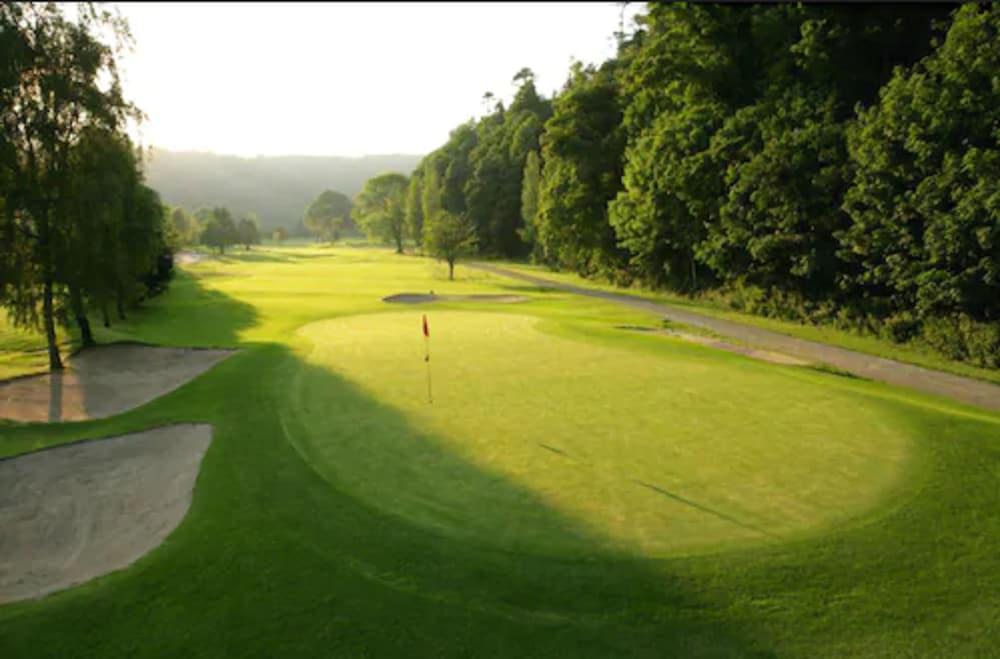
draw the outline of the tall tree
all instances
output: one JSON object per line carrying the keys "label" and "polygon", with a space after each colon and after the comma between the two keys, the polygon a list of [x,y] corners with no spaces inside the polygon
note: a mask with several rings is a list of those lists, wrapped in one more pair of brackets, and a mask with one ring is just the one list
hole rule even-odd
{"label": "tall tree", "polygon": [[522,179],[521,210],[523,226],[518,233],[523,242],[532,247],[532,256],[535,261],[542,259],[543,253],[537,239],[537,232],[536,227],[539,202],[539,192],[541,180],[541,161],[537,151],[531,151],[526,158]]}
{"label": "tall tree", "polygon": [[553,115],[546,123],[542,143],[542,176],[539,188],[535,227],[542,252],[549,261],[587,275],[600,273],[609,274],[617,270],[621,257],[616,248],[614,233],[608,221],[607,204],[620,189],[623,137],[620,129],[621,113],[613,69],[609,66],[596,69],[576,64],[563,92],[555,99]]}
{"label": "tall tree", "polygon": [[402,253],[405,230],[405,200],[408,182],[407,177],[397,173],[385,173],[368,180],[357,197],[353,212],[359,226],[363,227],[370,238],[394,243],[397,253]]}
{"label": "tall tree", "polygon": [[424,219],[423,208],[423,183],[424,175],[423,168],[421,167],[414,172],[409,181],[407,189],[405,205],[405,222],[407,235],[419,246],[422,242],[422,232]]}
{"label": "tall tree", "polygon": [[[0,6],[0,30],[3,52],[3,79],[0,88],[0,126],[6,146],[2,151],[7,178],[7,221],[20,242],[4,255],[29,253],[34,266],[5,286],[5,305],[12,309],[15,323],[35,325],[37,303],[41,300],[41,318],[47,341],[50,370],[63,368],[55,332],[55,297],[59,286],[57,252],[65,224],[57,214],[69,184],[71,147],[89,125],[116,131],[122,129],[127,116],[139,116],[135,108],[122,97],[116,66],[117,46],[128,41],[127,25],[107,12],[99,11],[89,4],[78,5],[76,22],[67,19],[59,6],[53,3],[5,3]],[[101,41],[102,34],[109,34],[115,42],[110,45]]]}

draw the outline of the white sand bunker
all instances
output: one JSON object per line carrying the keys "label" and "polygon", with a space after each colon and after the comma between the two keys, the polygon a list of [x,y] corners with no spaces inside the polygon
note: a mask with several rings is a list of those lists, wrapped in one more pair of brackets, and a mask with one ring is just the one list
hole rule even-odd
{"label": "white sand bunker", "polygon": [[42,374],[0,382],[0,418],[22,421],[54,422],[102,418],[120,413],[139,406],[181,386],[233,353],[229,350],[219,350],[159,347],[136,344],[119,343],[83,350],[69,360],[67,369],[62,373]]}
{"label": "white sand bunker", "polygon": [[199,466],[211,440],[211,425],[180,424],[103,440],[87,441],[0,461],[0,604],[42,596],[126,567],[159,545],[180,523],[189,508]]}
{"label": "white sand bunker", "polygon": [[662,329],[634,326],[619,326],[619,329],[647,332],[669,336],[690,342],[750,357],[759,360],[783,365],[806,366],[812,363],[792,356],[767,350],[763,350],[740,346],[716,338],[670,329]]}
{"label": "white sand bunker", "polygon": [[528,301],[529,297],[503,294],[478,294],[456,295],[446,295],[407,293],[400,293],[383,298],[382,301],[389,303],[416,304],[440,301],[463,302],[515,303]]}

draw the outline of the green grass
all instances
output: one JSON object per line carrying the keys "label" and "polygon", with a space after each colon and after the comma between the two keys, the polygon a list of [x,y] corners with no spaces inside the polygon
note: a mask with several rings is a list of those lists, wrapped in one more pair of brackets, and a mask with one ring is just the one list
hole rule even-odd
{"label": "green grass", "polygon": [[[0,457],[76,439],[112,435],[174,421],[207,421],[216,427],[188,516],[166,542],[130,568],[41,600],[0,607],[1,657],[377,657],[456,656],[539,657],[786,656],[986,657],[1000,645],[1000,416],[886,386],[803,368],[775,366],[666,337],[614,329],[614,325],[650,325],[653,317],[603,301],[525,289],[532,302],[511,305],[447,304],[413,307],[386,305],[379,298],[397,292],[471,293],[508,291],[512,282],[461,267],[453,284],[434,262],[371,249],[267,248],[194,265],[166,294],[115,330],[120,337],[177,345],[240,346],[241,352],[183,388],[136,410],[104,421],[47,426],[0,423]],[[430,317],[435,403],[427,405],[420,317]]]}
{"label": "green grass", "polygon": [[791,336],[841,347],[867,354],[983,380],[1000,384],[1000,370],[983,368],[950,359],[917,342],[897,343],[872,335],[853,332],[826,325],[807,324],[736,311],[724,306],[721,302],[700,298],[692,298],[668,292],[643,288],[622,288],[600,281],[584,278],[569,272],[554,272],[543,266],[518,263],[500,262],[496,265],[513,270],[565,283],[640,297],[685,308],[718,318],[755,326]]}

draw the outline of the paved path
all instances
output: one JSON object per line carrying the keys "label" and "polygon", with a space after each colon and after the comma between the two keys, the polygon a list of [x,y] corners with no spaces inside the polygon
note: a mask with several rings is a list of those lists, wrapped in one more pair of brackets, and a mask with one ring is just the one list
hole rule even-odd
{"label": "paved path", "polygon": [[611,301],[656,314],[669,320],[707,329],[721,335],[759,347],[812,361],[825,363],[859,376],[950,398],[961,402],[1000,412],[1000,386],[984,381],[942,372],[861,353],[846,349],[793,337],[772,331],[706,315],[685,309],[624,294],[575,286],[482,263],[475,263],[470,266],[492,273],[585,296]]}

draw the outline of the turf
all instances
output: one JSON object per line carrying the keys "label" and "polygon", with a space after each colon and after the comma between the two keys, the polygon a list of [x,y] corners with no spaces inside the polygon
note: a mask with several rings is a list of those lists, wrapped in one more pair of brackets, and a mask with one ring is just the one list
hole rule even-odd
{"label": "turf", "polygon": [[[1000,417],[874,383],[801,368],[771,365],[662,337],[613,329],[615,325],[655,324],[656,319],[600,301],[535,291],[531,302],[509,305],[438,303],[405,311],[379,300],[396,292],[483,293],[517,290],[512,282],[461,268],[453,285],[432,261],[360,249],[270,248],[195,265],[146,310],[115,329],[119,336],[174,345],[237,346],[242,351],[177,392],[105,421],[52,426],[0,424],[0,456],[76,439],[139,430],[171,421],[207,421],[216,427],[188,516],[166,542],[131,568],[38,601],[0,607],[0,657],[630,656],[992,656],[1000,643]],[[419,317],[430,317],[435,400],[426,405]]]}
{"label": "turf", "polygon": [[639,287],[623,288],[602,281],[584,278],[572,272],[553,272],[547,267],[522,263],[497,262],[499,266],[554,281],[641,297],[688,309],[718,318],[755,326],[799,338],[837,346],[862,353],[1000,384],[1000,370],[981,367],[948,358],[924,343],[916,340],[904,343],[898,343],[872,334],[836,328],[831,324],[815,324],[762,316],[734,310],[721,300],[708,297],[692,298],[660,290],[650,290]]}

